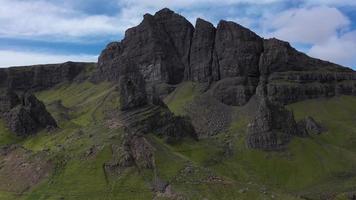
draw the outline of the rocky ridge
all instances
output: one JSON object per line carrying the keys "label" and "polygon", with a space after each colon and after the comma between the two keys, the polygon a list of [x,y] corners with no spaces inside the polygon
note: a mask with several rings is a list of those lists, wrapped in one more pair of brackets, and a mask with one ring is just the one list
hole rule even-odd
{"label": "rocky ridge", "polygon": [[216,28],[210,23],[202,19],[197,19],[195,28],[183,17],[166,8],[159,11],[154,15],[146,14],[142,22],[137,26],[127,30],[123,41],[110,43],[103,51],[98,61],[98,69],[93,79],[100,80],[120,81],[120,69],[128,58],[135,63],[142,75],[147,85],[157,87],[161,84],[176,85],[184,80],[188,80],[203,83],[208,83],[216,98],[224,104],[238,106],[245,105],[254,94],[261,80],[267,80],[268,98],[283,104],[290,103],[312,98],[327,97],[344,94],[349,95],[356,95],[356,73],[350,69],[325,61],[312,58],[294,49],[289,43],[275,39],[264,39],[248,29],[236,23],[222,20],[218,24]]}
{"label": "rocky ridge", "polygon": [[60,64],[55,64],[41,65],[18,67],[0,68],[0,88],[9,88],[15,90],[27,91],[28,90],[40,90],[47,89],[56,85],[57,84],[68,81],[69,83],[79,77],[79,75],[92,65],[95,63],[88,63],[68,62]]}

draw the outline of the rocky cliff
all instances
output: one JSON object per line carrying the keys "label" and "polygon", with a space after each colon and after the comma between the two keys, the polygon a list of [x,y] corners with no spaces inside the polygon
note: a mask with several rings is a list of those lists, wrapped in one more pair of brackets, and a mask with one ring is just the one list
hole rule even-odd
{"label": "rocky cliff", "polygon": [[83,72],[92,65],[95,63],[85,63],[67,62],[62,64],[52,64],[44,65],[28,66],[20,67],[0,68],[0,88],[9,88],[17,90],[37,90],[46,89],[51,87],[59,83],[67,81],[72,81],[76,78]]}
{"label": "rocky cliff", "polygon": [[128,135],[142,135],[150,133],[154,133],[163,137],[164,137],[167,142],[174,142],[179,140],[184,137],[189,136],[196,138],[196,134],[194,128],[189,121],[182,117],[175,116],[153,90],[153,93],[148,94],[146,90],[146,84],[144,78],[140,72],[138,66],[133,62],[131,61],[126,63],[120,72],[119,90],[120,96],[120,104],[119,109],[121,110],[120,119],[123,124]]}
{"label": "rocky cliff", "polygon": [[236,23],[222,20],[215,27],[210,23],[202,19],[197,19],[195,28],[183,17],[166,8],[158,12],[154,15],[146,14],[142,22],[137,26],[126,31],[124,39],[120,42],[114,42],[108,45],[99,58],[98,63],[98,69],[93,79],[97,81],[103,80],[118,81],[120,76],[120,69],[128,58],[137,66],[148,86],[166,84],[173,85],[186,80],[209,84],[215,98],[227,105],[245,105],[256,92],[256,88],[262,80],[267,82],[268,94],[269,99],[284,104],[317,97],[327,97],[344,94],[349,95],[356,95],[356,73],[350,69],[328,62],[312,58],[291,47],[289,43],[275,39],[263,39],[250,30]]}

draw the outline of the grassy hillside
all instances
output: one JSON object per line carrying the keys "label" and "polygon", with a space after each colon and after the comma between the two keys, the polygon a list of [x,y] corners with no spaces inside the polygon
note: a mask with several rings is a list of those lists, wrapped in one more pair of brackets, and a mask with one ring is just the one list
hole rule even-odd
{"label": "grassy hillside", "polygon": [[[45,152],[53,168],[49,176],[25,191],[17,191],[7,187],[0,188],[0,199],[109,199],[226,199],[299,199],[303,196],[313,199],[320,199],[327,196],[342,199],[346,197],[346,192],[352,191],[356,186],[356,148],[353,144],[356,140],[356,97],[338,97],[327,100],[322,99],[305,101],[287,106],[294,111],[297,120],[307,116],[311,116],[328,129],[326,133],[305,138],[294,138],[285,151],[267,152],[247,149],[245,145],[245,132],[249,120],[243,107],[232,107],[234,116],[227,130],[217,135],[197,141],[186,139],[180,143],[172,145],[167,144],[153,134],[148,134],[146,138],[154,148],[155,170],[140,170],[134,166],[122,170],[115,174],[108,173],[105,169],[105,165],[115,159],[116,154],[111,147],[122,144],[123,129],[117,120],[118,94],[115,86],[108,83],[94,84],[87,82],[77,84],[62,84],[50,90],[37,93],[36,96],[46,104],[47,108],[59,123],[60,128],[50,133],[43,131],[36,135],[25,139],[14,137],[0,120],[0,145],[18,143],[34,154]],[[185,107],[202,93],[198,85],[188,82],[180,85],[165,101],[171,110],[180,115],[185,115]],[[151,184],[156,180],[166,181],[172,189],[171,193],[158,194],[153,191]],[[11,177],[11,174],[2,174],[0,169],[0,177]]]}

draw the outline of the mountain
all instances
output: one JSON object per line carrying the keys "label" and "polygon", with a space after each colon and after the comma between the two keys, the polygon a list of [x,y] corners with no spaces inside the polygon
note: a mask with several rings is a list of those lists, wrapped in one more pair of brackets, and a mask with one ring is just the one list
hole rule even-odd
{"label": "mountain", "polygon": [[182,16],[166,8],[152,15],[147,13],[140,24],[127,30],[123,40],[111,43],[102,51],[97,63],[81,63],[69,62],[61,64],[15,67],[0,69],[0,199],[282,199],[356,199],[356,147],[356,71],[333,63],[309,57],[293,48],[289,43],[274,38],[265,39],[237,23],[221,20],[216,27],[209,22],[199,18],[194,26]]}

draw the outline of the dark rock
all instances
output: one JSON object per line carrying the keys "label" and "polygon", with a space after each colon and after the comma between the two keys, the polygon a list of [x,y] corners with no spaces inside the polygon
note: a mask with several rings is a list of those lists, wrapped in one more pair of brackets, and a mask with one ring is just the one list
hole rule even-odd
{"label": "dark rock", "polygon": [[216,30],[214,26],[210,23],[202,19],[198,18],[196,24],[192,42],[190,53],[190,64],[189,69],[186,69],[186,74],[187,78],[185,79],[189,80],[201,82],[208,82],[212,77],[212,67],[214,47],[215,34]]}
{"label": "dark rock", "polygon": [[343,67],[339,65],[317,59],[312,58],[302,53],[291,47],[289,43],[273,38],[272,39],[264,40],[264,50],[259,62],[261,74],[266,75],[276,72],[297,71],[327,71],[342,72],[344,71],[349,72],[353,70]]}
{"label": "dark rock", "polygon": [[40,90],[49,88],[59,83],[68,81],[72,81],[82,72],[91,65],[94,63],[82,63],[68,62],[61,64],[41,65],[21,67],[15,67],[0,69],[0,87],[7,87],[14,90],[20,90],[24,91],[31,90]]}
{"label": "dark rock", "polygon": [[24,107],[20,106],[13,109],[9,112],[5,114],[5,120],[9,129],[13,132],[18,136],[27,136],[35,133],[38,129],[39,128],[37,122],[33,119],[28,111]]}
{"label": "dark rock", "polygon": [[215,48],[219,65],[220,79],[223,79],[227,77],[234,77],[238,76],[247,77],[249,76],[254,77],[259,77],[259,58],[263,50],[263,40],[257,35],[253,32],[245,28],[240,25],[235,23],[222,20],[219,23],[217,27],[215,43]]}
{"label": "dark rock", "polygon": [[[263,49],[263,40],[253,32],[233,22],[221,21],[218,26],[216,31],[214,60],[212,68],[214,80],[221,80],[217,87],[214,88],[214,96],[219,99],[224,103],[228,105],[244,105],[251,97],[254,93],[256,87],[257,87],[259,79],[259,59]],[[234,79],[225,80],[223,79],[234,77]]]}
{"label": "dark rock", "polygon": [[212,89],[214,97],[221,102],[227,105],[240,106],[241,106],[247,103],[251,97],[255,92],[256,86],[253,86],[256,84],[246,84],[246,79],[242,77],[234,77],[232,78],[226,78],[219,81],[218,81]]}
{"label": "dark rock", "polygon": [[312,117],[308,116],[302,120],[297,123],[299,131],[303,133],[303,135],[321,134],[321,133],[325,131],[325,129],[316,122]]}
{"label": "dark rock", "polygon": [[293,135],[300,135],[298,130],[297,125],[294,119],[293,113],[287,110],[281,105],[274,103],[269,102],[266,98],[261,98],[259,104],[258,108],[256,112],[255,117],[252,121],[248,126],[247,135],[247,147],[257,149],[272,150],[277,149],[288,143],[290,139]]}
{"label": "dark rock", "polygon": [[133,71],[121,76],[119,85],[120,95],[120,109],[123,110],[127,110],[136,108],[147,104],[147,96],[145,88],[145,84],[144,80],[142,76],[139,72],[135,72]]}
{"label": "dark rock", "polygon": [[146,14],[143,20],[138,26],[128,29],[125,34],[125,38],[114,48],[110,45],[108,49],[104,50],[100,57],[98,70],[95,76],[99,77],[103,80],[118,81],[120,77],[119,69],[123,67],[123,62],[129,59],[137,66],[147,84],[156,83],[162,83],[175,84],[181,82],[184,76],[184,70],[188,65],[188,61],[190,44],[194,29],[192,25],[187,20],[181,16],[168,9],[164,9],[153,15]]}
{"label": "dark rock", "polygon": [[129,135],[124,141],[125,142],[124,146],[130,151],[130,154],[137,167],[141,169],[153,169],[154,165],[154,155],[153,153],[154,149],[152,145],[142,136],[133,135]]}
{"label": "dark rock", "polygon": [[167,8],[166,8],[157,12],[154,16],[157,22],[163,26],[173,44],[174,49],[177,51],[178,56],[183,64],[185,68],[189,66],[189,57],[194,28],[190,22],[182,16],[173,12]]}
{"label": "dark rock", "polygon": [[20,100],[17,95],[16,93],[11,90],[7,90],[3,93],[5,94],[1,94],[0,99],[0,114],[4,113],[9,111],[17,105],[20,104]]}
{"label": "dark rock", "polygon": [[26,93],[22,98],[23,103],[23,107],[27,110],[32,118],[37,122],[39,126],[44,128],[49,127],[57,127],[56,121],[53,118],[50,114],[46,109],[45,105],[40,101],[32,94]]}
{"label": "dark rock", "polygon": [[155,133],[162,136],[167,139],[167,141],[179,140],[183,137],[188,136],[196,136],[193,126],[186,120],[182,118],[174,116],[174,115],[164,103],[154,89],[151,90],[150,94],[147,94],[144,77],[143,78],[136,64],[130,60],[124,62],[124,64],[120,69],[120,81],[119,85],[120,95],[120,111],[121,109],[120,119],[124,125],[128,130],[128,132],[134,135],[141,135],[151,133]]}
{"label": "dark rock", "polygon": [[268,93],[269,99],[286,104],[308,99],[324,97],[332,97],[338,95],[356,95],[356,72],[345,72],[313,71],[309,72],[305,71],[298,72],[292,71],[290,72],[280,72],[274,73],[269,76],[267,89]]}
{"label": "dark rock", "polygon": [[98,65],[97,69],[98,71],[92,79],[96,82],[102,80],[115,80],[117,76],[118,78],[119,76],[119,70],[115,69],[117,68],[114,63],[115,58],[116,58],[122,54],[123,48],[121,43],[119,42],[110,42],[106,47],[101,53],[98,59]]}
{"label": "dark rock", "polygon": [[54,127],[53,128],[57,127],[56,121],[53,118],[47,111],[43,103],[38,100],[34,95],[26,93],[21,97],[21,101],[18,102],[18,105],[7,112],[3,114],[8,127],[14,133],[19,136],[27,136],[35,133],[41,129]]}

